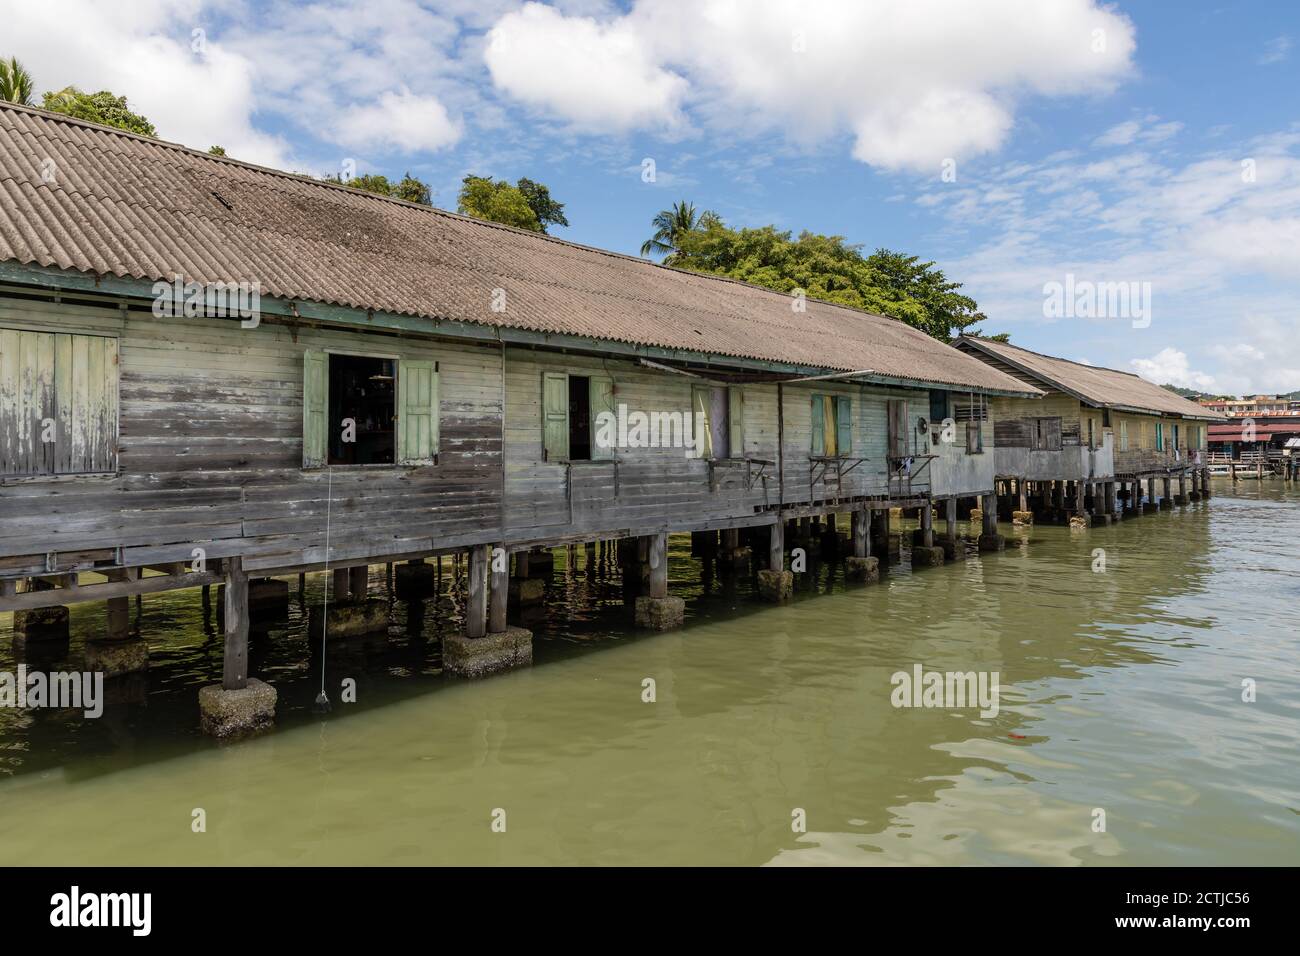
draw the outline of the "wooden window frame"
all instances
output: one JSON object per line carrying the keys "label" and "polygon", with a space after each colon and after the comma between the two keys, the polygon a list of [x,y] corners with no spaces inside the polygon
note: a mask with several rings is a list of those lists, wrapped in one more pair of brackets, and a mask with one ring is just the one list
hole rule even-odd
{"label": "wooden window frame", "polygon": [[[122,401],[121,396],[121,370],[122,336],[120,331],[67,331],[60,328],[4,324],[0,331],[22,334],[48,335],[54,337],[55,351],[52,361],[57,362],[57,345],[59,336],[108,340],[113,342],[113,380],[111,390],[105,389],[106,395],[111,394],[113,408],[106,450],[110,459],[109,467],[80,471],[40,471],[9,474],[0,474],[0,484],[15,482],[65,482],[83,480],[101,480],[114,478],[121,474],[120,439]],[[55,419],[58,426],[58,367],[52,369],[51,385],[55,394]]]}

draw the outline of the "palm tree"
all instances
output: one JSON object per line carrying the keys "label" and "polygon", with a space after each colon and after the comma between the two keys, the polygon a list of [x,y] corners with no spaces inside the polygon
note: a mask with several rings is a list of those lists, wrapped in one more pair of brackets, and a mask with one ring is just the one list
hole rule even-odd
{"label": "palm tree", "polygon": [[697,215],[695,205],[682,200],[674,204],[672,208],[661,211],[651,220],[656,232],[641,247],[641,256],[663,255],[666,262],[678,251],[677,247],[683,234],[704,226],[717,219],[716,214],[708,211]]}
{"label": "palm tree", "polygon": [[33,106],[33,83],[31,75],[14,56],[6,60],[0,60],[0,100],[26,106]]}

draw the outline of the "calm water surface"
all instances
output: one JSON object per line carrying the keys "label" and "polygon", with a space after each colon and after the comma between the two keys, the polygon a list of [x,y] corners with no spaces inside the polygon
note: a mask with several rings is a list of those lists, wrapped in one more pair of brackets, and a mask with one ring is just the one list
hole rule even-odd
{"label": "calm water surface", "polygon": [[[277,729],[253,740],[219,746],[197,733],[197,689],[220,678],[221,640],[195,593],[146,596],[139,624],[152,653],[149,674],[112,683],[112,702],[98,721],[65,711],[0,710],[0,863],[42,864],[923,864],[1300,864],[1300,685],[1296,625],[1300,596],[1300,491],[1266,482],[1219,487],[1212,502],[1084,533],[1035,527],[1026,547],[912,574],[905,557],[878,586],[847,586],[833,562],[802,577],[795,602],[775,608],[752,600],[750,578],[705,577],[685,538],[673,540],[672,589],[689,600],[687,627],[665,635],[636,634],[613,571],[557,563],[544,612],[526,621],[536,632],[534,668],[476,683],[440,675],[439,629],[457,625],[458,607],[450,595],[418,603],[391,602],[389,635],[331,646],[324,667],[335,710],[323,719],[310,713],[322,665],[295,589],[288,619],[253,641],[253,669],[280,692]],[[928,669],[1001,672],[1001,713],[985,721],[973,710],[894,709],[889,676],[920,662]],[[85,640],[102,626],[102,605],[78,605],[68,646],[24,658],[32,666],[76,670]],[[0,617],[0,671],[15,668],[7,615]],[[339,683],[356,679],[358,703],[339,703]],[[207,833],[191,833],[191,811],[206,810]],[[1257,702],[1242,702],[1242,678],[1257,681]],[[790,829],[793,809],[807,811],[807,833]],[[495,808],[506,810],[507,833],[490,831]],[[319,599],[323,578],[309,577],[306,603]],[[657,702],[640,700],[646,677],[657,682]],[[1106,813],[1106,833],[1092,832],[1095,807]],[[1105,548],[1106,572],[1092,572],[1096,548]],[[371,595],[388,596],[382,575],[375,574]]]}

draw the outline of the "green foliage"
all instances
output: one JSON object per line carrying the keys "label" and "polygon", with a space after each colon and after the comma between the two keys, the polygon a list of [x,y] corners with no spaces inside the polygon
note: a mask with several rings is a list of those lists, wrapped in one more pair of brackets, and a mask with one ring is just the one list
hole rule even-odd
{"label": "green foliage", "polygon": [[0,60],[0,100],[20,105],[34,106],[33,94],[34,90],[32,77],[15,57],[11,57],[7,60]]}
{"label": "green foliage", "polygon": [[219,145],[209,146],[208,153],[215,156],[219,156],[223,157],[227,155],[225,148]]}
{"label": "green foliage", "polygon": [[545,227],[521,190],[505,181],[471,175],[464,178],[458,198],[458,212],[476,218],[499,223],[530,231],[545,232]]}
{"label": "green foliage", "polygon": [[865,257],[842,237],[821,235],[805,231],[797,238],[773,227],[730,229],[713,213],[695,217],[693,205],[680,203],[656,217],[657,235],[642,250],[672,249],[665,262],[677,267],[734,278],[788,294],[800,289],[809,297],[898,318],[944,342],[985,318],[973,300],[959,293],[960,284],[949,281],[933,262],[923,262],[917,257],[882,249]]}
{"label": "green foliage", "polygon": [[386,176],[378,174],[362,174],[345,181],[338,175],[323,176],[323,181],[347,186],[380,195],[426,205],[431,205],[431,192],[429,186],[407,172],[397,184],[391,183]]}
{"label": "green foliage", "polygon": [[431,205],[431,191],[428,185],[407,172],[402,179],[393,188],[391,195],[395,198],[416,204]]}
{"label": "green foliage", "polygon": [[43,95],[43,105],[46,110],[62,113],[84,120],[118,128],[134,133],[151,137],[156,136],[156,129],[146,118],[130,110],[126,98],[117,96],[108,91],[102,90],[93,94],[81,91],[75,87],[70,86],[56,92],[48,92]]}
{"label": "green foliage", "polygon": [[563,212],[564,205],[553,200],[550,195],[548,187],[527,178],[520,178],[515,186],[523,196],[541,225],[541,231],[546,233],[548,225],[558,225],[567,227],[569,223]]}
{"label": "green foliage", "polygon": [[720,217],[712,211],[706,211],[697,216],[695,205],[684,200],[676,203],[669,209],[660,211],[652,220],[652,225],[655,229],[653,236],[641,245],[641,256],[662,255],[667,266],[675,264],[674,259],[678,252],[678,244],[681,239],[696,230],[704,230],[723,225]]}

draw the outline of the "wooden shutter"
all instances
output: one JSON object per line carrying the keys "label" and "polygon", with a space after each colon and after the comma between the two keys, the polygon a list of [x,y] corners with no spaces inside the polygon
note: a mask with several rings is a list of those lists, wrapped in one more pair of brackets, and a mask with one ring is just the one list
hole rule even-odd
{"label": "wooden shutter", "polygon": [[1164,440],[1163,423],[1159,422],[1155,422],[1155,449],[1158,451],[1164,451]]}
{"label": "wooden shutter", "polygon": [[850,454],[852,450],[852,398],[840,395],[836,400],[837,454],[842,455]]}
{"label": "wooden shutter", "polygon": [[327,416],[329,385],[329,362],[327,353],[307,349],[304,354],[303,417],[303,467],[322,467],[326,463],[328,427]]}
{"label": "wooden shutter", "polygon": [[1046,443],[1045,448],[1049,450],[1058,451],[1062,450],[1062,422],[1061,418],[1052,418],[1047,420],[1045,432]]}
{"label": "wooden shutter", "polygon": [[888,441],[889,457],[894,458],[901,458],[906,456],[908,452],[907,429],[908,413],[906,400],[896,399],[891,399],[887,401],[888,423]]}
{"label": "wooden shutter", "polygon": [[607,460],[615,457],[615,447],[612,443],[607,447],[602,447],[597,440],[600,430],[597,420],[602,411],[616,416],[615,395],[615,386],[612,378],[605,376],[592,376],[589,380],[590,453],[592,460]]}
{"label": "wooden shutter", "polygon": [[1119,450],[1127,451],[1129,446],[1128,423],[1126,420],[1120,420],[1119,425],[1120,433]]}
{"label": "wooden shutter", "polygon": [[744,414],[744,393],[741,387],[732,387],[728,389],[729,409],[728,417],[729,457],[738,459],[745,457]]}
{"label": "wooden shutter", "polygon": [[107,336],[0,330],[0,474],[31,475],[110,473],[117,469],[118,407],[118,340]]}
{"label": "wooden shutter", "polygon": [[811,398],[811,456],[823,456],[825,452],[825,426],[824,397],[819,394],[813,394]]}
{"label": "wooden shutter", "polygon": [[569,457],[569,416],[568,373],[544,372],[542,385],[543,445],[543,461],[563,461]]}
{"label": "wooden shutter", "polygon": [[396,459],[399,464],[431,463],[438,450],[439,422],[438,373],[436,363],[429,360],[404,360],[399,361],[397,383]]}
{"label": "wooden shutter", "polygon": [[712,400],[712,388],[707,386],[692,386],[692,433],[697,442],[696,453],[703,458],[712,458],[714,453],[710,408]]}

